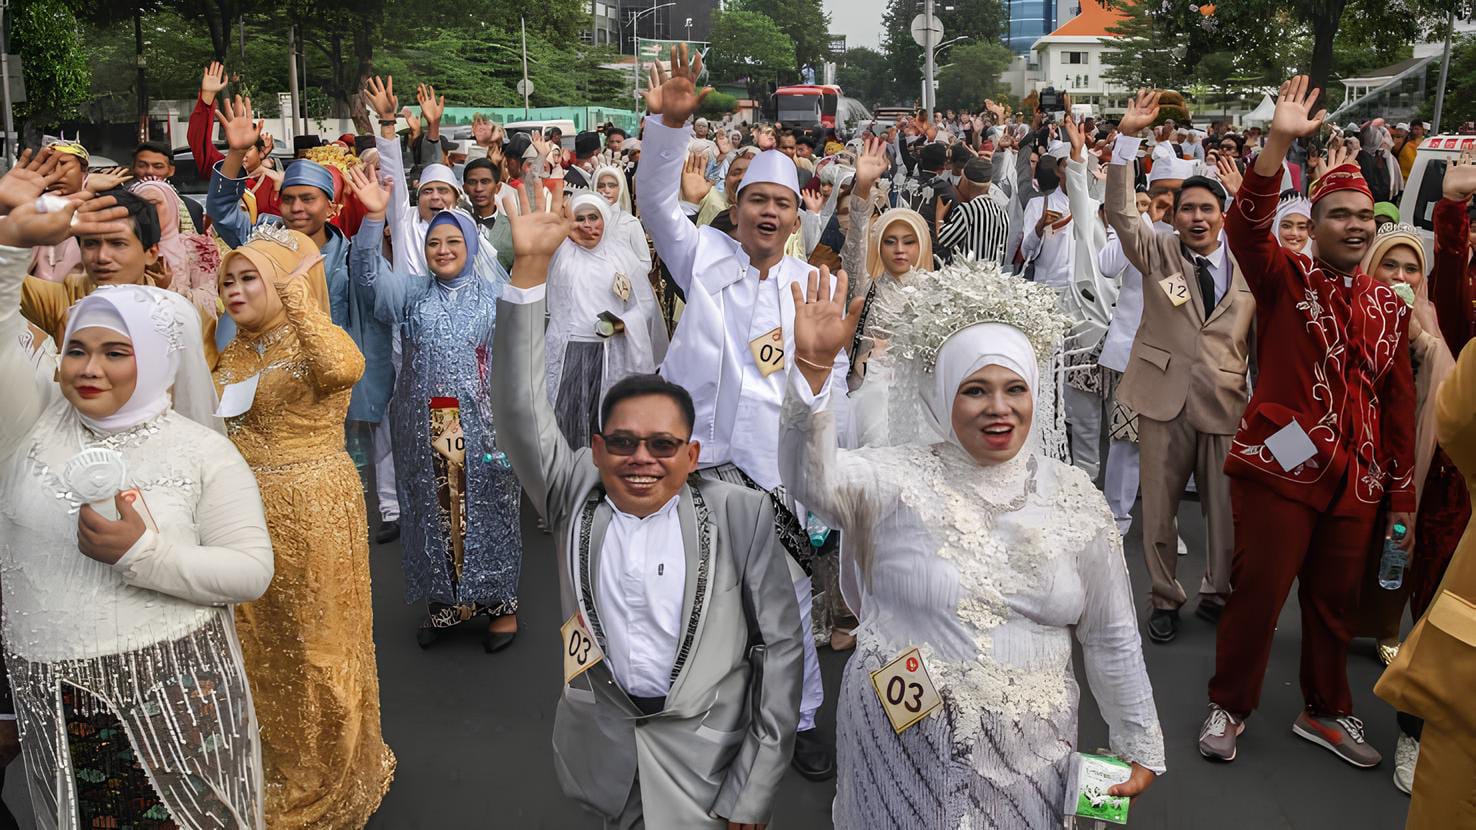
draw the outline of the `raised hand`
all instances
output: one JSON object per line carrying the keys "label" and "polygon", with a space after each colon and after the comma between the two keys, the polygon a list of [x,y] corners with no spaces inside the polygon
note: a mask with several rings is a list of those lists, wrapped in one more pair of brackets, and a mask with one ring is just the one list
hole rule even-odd
{"label": "raised hand", "polygon": [[1243,181],[1243,177],[1235,160],[1224,157],[1219,157],[1215,165],[1219,180],[1231,197],[1235,197]]}
{"label": "raised hand", "polygon": [[875,182],[891,168],[886,153],[887,144],[882,138],[873,137],[866,140],[861,154],[856,160],[855,168],[856,172],[852,192],[862,198],[866,198]]}
{"label": "raised hand", "polygon": [[281,296],[285,294],[291,285],[298,282],[316,266],[326,258],[321,254],[307,257],[300,261],[293,271],[285,276],[273,278],[273,285]]}
{"label": "raised hand", "polygon": [[1443,197],[1457,201],[1468,201],[1476,191],[1476,152],[1469,150],[1462,153],[1458,160],[1447,168],[1443,182]]}
{"label": "raised hand", "polygon": [[513,286],[527,288],[543,284],[546,280],[549,261],[554,253],[568,236],[571,224],[562,207],[562,197],[555,193],[554,205],[559,205],[559,209],[551,211],[545,208],[542,185],[526,180],[523,188],[518,189],[518,198],[508,213],[514,251],[514,266],[511,276]]}
{"label": "raised hand", "polygon": [[806,190],[801,190],[800,194],[805,210],[811,213],[818,214],[823,208],[826,199],[818,191]]}
{"label": "raised hand", "polygon": [[844,271],[837,271],[834,288],[828,267],[822,265],[819,270],[809,272],[808,291],[802,296],[798,282],[790,282],[795,309],[794,324],[794,343],[796,364],[817,393],[823,386],[839,351],[852,342],[865,296],[856,297],[847,307],[848,278]]}
{"label": "raised hand", "polygon": [[243,153],[255,146],[259,138],[264,122],[254,118],[250,99],[236,96],[233,101],[229,99],[222,99],[216,115],[218,121],[223,125],[225,136],[229,149]]}
{"label": "raised hand", "polygon": [[0,179],[0,215],[7,214],[20,206],[32,203],[44,193],[49,187],[62,178],[65,172],[60,166],[60,156],[48,147],[35,154],[29,148],[23,151],[15,166]]}
{"label": "raised hand", "polygon": [[720,157],[724,156],[733,149],[732,143],[726,130],[719,129],[714,138],[714,143],[716,144]]}
{"label": "raised hand", "polygon": [[372,76],[367,79],[365,87],[365,94],[371,106],[381,120],[391,120],[395,118],[395,114],[399,107],[398,98],[394,95],[393,76],[388,76],[386,81],[377,76]]}
{"label": "raised hand", "polygon": [[219,92],[225,89],[227,84],[225,68],[219,61],[214,61],[203,71],[199,94],[200,98],[207,104],[212,103]]}
{"label": "raised hand", "polygon": [[116,166],[109,168],[101,169],[89,172],[84,181],[84,188],[94,193],[101,193],[119,186],[133,179],[131,172],[126,168]]}
{"label": "raised hand", "polygon": [[680,191],[683,200],[694,204],[702,201],[712,189],[713,185],[706,177],[706,160],[703,154],[694,152],[688,154],[684,164],[680,182]]}
{"label": "raised hand", "polygon": [[84,190],[67,198],[66,204],[53,210],[34,199],[12,208],[0,224],[0,245],[19,248],[59,244],[71,236],[105,235],[131,232],[127,208],[117,206],[113,196],[93,198],[91,194]]}
{"label": "raised hand", "polygon": [[382,220],[386,213],[390,197],[390,191],[378,181],[377,171],[368,170],[363,164],[349,169],[347,176],[348,183],[366,212],[366,218]]}
{"label": "raised hand", "polygon": [[1356,152],[1345,142],[1335,142],[1329,144],[1324,155],[1321,172],[1325,173],[1356,160]]}
{"label": "raised hand", "polygon": [[410,133],[410,137],[412,141],[421,134],[422,128],[420,117],[416,114],[407,106],[400,110],[399,117],[406,122]]}
{"label": "raised hand", "polygon": [[274,140],[271,134],[264,130],[260,134],[262,145],[261,156],[265,159],[270,157],[274,147]]}
{"label": "raised hand", "polygon": [[696,82],[702,72],[703,62],[700,54],[690,55],[686,43],[671,47],[671,76],[667,77],[659,61],[652,63],[650,70],[650,87],[645,95],[647,112],[661,116],[664,125],[674,128],[681,128],[698,108],[705,97],[712,91],[711,87],[697,88]]}
{"label": "raised hand", "polygon": [[1081,162],[1085,160],[1084,154],[1085,136],[1081,128],[1076,122],[1075,118],[1068,109],[1063,115],[1062,126],[1071,145],[1071,157],[1073,161]]}
{"label": "raised hand", "polygon": [[1135,97],[1129,101],[1127,111],[1119,121],[1117,129],[1121,135],[1135,136],[1152,125],[1159,115],[1161,92],[1156,90],[1140,89]]}
{"label": "raised hand", "polygon": [[1326,109],[1311,110],[1318,100],[1322,90],[1311,87],[1310,80],[1307,76],[1299,75],[1288,80],[1281,86],[1269,132],[1295,138],[1313,135],[1320,129],[1326,117]]}
{"label": "raised hand", "polygon": [[444,112],[445,106],[445,97],[441,96],[437,99],[435,88],[431,85],[419,84],[417,88],[417,100],[420,106],[422,114],[430,125],[438,125]]}

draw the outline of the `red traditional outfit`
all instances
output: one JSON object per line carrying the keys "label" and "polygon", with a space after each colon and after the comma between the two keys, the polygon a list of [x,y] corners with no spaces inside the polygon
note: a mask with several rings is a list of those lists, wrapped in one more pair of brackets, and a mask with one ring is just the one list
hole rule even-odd
{"label": "red traditional outfit", "polygon": [[[1376,283],[1360,269],[1342,275],[1320,261],[1281,248],[1273,234],[1281,174],[1266,178],[1249,169],[1225,222],[1230,246],[1256,298],[1260,374],[1227,460],[1236,535],[1231,577],[1233,590],[1217,629],[1216,673],[1209,683],[1209,699],[1239,719],[1257,708],[1278,615],[1296,578],[1302,612],[1301,685],[1308,710],[1315,716],[1347,716],[1353,709],[1345,671],[1349,628],[1344,614],[1356,604],[1366,554],[1382,502],[1395,511],[1414,512],[1414,423],[1415,393],[1408,347],[1408,307],[1390,288]],[[1274,457],[1266,440],[1296,421],[1316,449],[1311,457],[1287,471]],[[1353,166],[1332,170],[1314,186],[1313,201],[1339,189],[1369,190]]]}
{"label": "red traditional outfit", "polygon": [[[1416,524],[1415,548],[1406,576],[1412,617],[1418,621],[1433,600],[1441,580],[1471,517],[1470,497],[1463,476],[1443,450],[1437,447],[1423,487]],[[1457,356],[1476,332],[1476,263],[1469,262],[1469,218],[1466,202],[1442,199],[1434,209],[1435,258],[1430,275],[1429,293],[1444,337],[1452,355]]]}
{"label": "red traditional outfit", "polygon": [[[214,101],[207,103],[197,96],[196,105],[189,119],[187,131],[187,140],[196,163],[197,175],[202,181],[208,181],[214,166],[223,159],[224,155],[214,144],[212,138],[216,121],[216,107]],[[279,199],[274,180],[263,174],[254,177],[255,181],[247,187],[247,212],[252,221],[261,213],[276,215],[280,214]]]}

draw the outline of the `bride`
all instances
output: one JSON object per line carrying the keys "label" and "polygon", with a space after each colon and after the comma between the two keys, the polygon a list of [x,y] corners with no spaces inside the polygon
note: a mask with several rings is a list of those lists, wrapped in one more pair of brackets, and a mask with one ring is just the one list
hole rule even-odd
{"label": "bride", "polygon": [[[1072,631],[1083,646],[1086,677],[1109,728],[1111,750],[1132,764],[1131,778],[1109,792],[1136,797],[1164,770],[1163,742],[1142,653],[1121,546],[1111,513],[1085,474],[1041,453],[1042,435],[1054,426],[1050,361],[1065,329],[1052,292],[1000,273],[990,264],[974,263],[941,280],[897,294],[899,302],[874,310],[887,344],[877,359],[885,369],[860,390],[894,386],[881,405],[900,440],[891,446],[849,451],[837,449],[835,418],[828,409],[826,375],[837,351],[851,342],[859,298],[844,318],[845,276],[827,293],[828,275],[811,275],[807,300],[795,289],[795,349],[781,425],[780,470],[789,492],[848,539],[841,584],[848,604],[860,614],[857,649],[845,670],[838,710],[839,775],[833,812],[836,826],[850,828],[1061,827],[1072,752],[1076,745],[1079,690],[1072,669]],[[938,693],[940,711],[928,712],[921,687],[904,702],[919,718],[909,725],[890,718],[882,703],[888,674],[871,675],[906,654],[908,668],[922,664]]]}

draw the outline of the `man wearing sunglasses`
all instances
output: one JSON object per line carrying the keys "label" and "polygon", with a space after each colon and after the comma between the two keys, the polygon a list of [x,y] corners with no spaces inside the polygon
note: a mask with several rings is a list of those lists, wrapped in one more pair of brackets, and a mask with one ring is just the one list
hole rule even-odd
{"label": "man wearing sunglasses", "polygon": [[509,216],[515,256],[510,284],[499,304],[493,355],[493,418],[504,427],[497,438],[536,509],[553,531],[559,560],[564,686],[554,726],[555,767],[564,793],[604,819],[606,828],[745,830],[764,827],[793,750],[801,695],[803,639],[786,557],[776,538],[773,510],[765,494],[721,482],[690,478],[702,451],[693,437],[694,405],[686,390],[655,375],[628,376],[607,391],[591,447],[570,448],[558,427],[545,387],[544,286],[549,260],[568,233],[568,219],[542,210],[530,211],[524,196],[518,216]]}

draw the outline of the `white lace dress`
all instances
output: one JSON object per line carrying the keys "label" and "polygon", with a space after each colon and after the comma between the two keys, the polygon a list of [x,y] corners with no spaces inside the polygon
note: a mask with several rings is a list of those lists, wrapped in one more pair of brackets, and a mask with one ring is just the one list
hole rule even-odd
{"label": "white lace dress", "polygon": [[[1087,679],[1108,726],[1112,751],[1159,773],[1164,770],[1163,740],[1142,655],[1122,546],[1104,499],[1081,471],[1027,451],[1001,466],[981,467],[952,443],[837,450],[834,418],[796,374],[791,380],[782,416],[779,456],[785,485],[818,516],[847,535],[842,591],[861,619],[856,652],[847,665],[837,708],[838,777],[834,825],[845,828],[1010,829],[1062,826],[1068,761],[1076,745],[1079,691],[1072,667],[1072,631],[1083,646]],[[871,685],[870,674],[914,645],[921,650],[944,706],[901,734],[895,734]]]}

